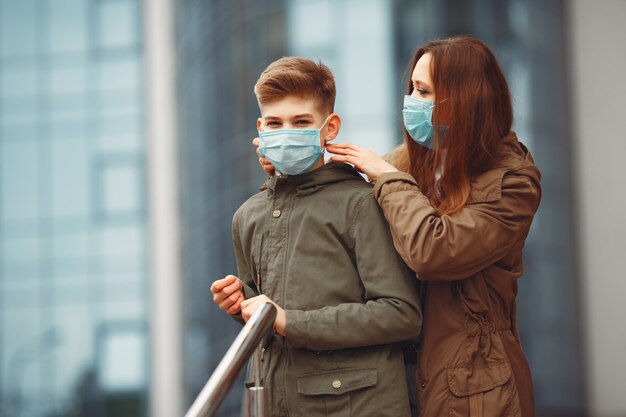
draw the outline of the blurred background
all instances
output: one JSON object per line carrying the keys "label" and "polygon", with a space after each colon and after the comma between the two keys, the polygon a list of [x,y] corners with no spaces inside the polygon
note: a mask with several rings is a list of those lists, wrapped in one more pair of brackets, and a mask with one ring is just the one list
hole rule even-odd
{"label": "blurred background", "polygon": [[[269,62],[287,54],[320,59],[334,71],[338,89],[336,110],[343,118],[341,142],[354,142],[384,154],[400,142],[401,108],[410,57],[417,46],[430,39],[457,34],[474,34],[494,49],[512,89],[518,137],[530,147],[543,174],[543,200],[525,248],[525,270],[518,299],[518,317],[523,345],[533,372],[539,417],[625,417],[626,413],[626,281],[622,260],[626,252],[625,134],[626,106],[626,0],[45,0],[0,0],[0,417],[169,417],[183,415],[240,329],[211,303],[210,282],[235,271],[230,232],[231,215],[265,180],[251,145],[258,113],[252,85]],[[219,415],[239,415],[241,388],[234,388]]]}

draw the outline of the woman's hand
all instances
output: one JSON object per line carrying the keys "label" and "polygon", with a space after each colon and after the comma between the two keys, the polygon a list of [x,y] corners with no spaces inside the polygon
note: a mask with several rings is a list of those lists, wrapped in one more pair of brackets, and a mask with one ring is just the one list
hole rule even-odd
{"label": "woman's hand", "polygon": [[257,137],[253,139],[252,143],[256,150],[256,153],[259,159],[259,163],[264,170],[272,177],[275,173],[275,169],[273,165],[265,158],[260,156],[258,150],[259,144],[260,146],[260,141],[258,137]]}
{"label": "woman's hand", "polygon": [[387,162],[382,158],[371,151],[363,149],[355,145],[349,144],[326,144],[326,150],[338,156],[331,157],[331,161],[343,162],[347,162],[354,165],[356,169],[365,174],[369,177],[370,181],[376,181],[381,174],[388,172],[394,172],[399,170]]}
{"label": "woman's hand", "polygon": [[283,336],[285,336],[286,319],[286,314],[284,310],[268,297],[264,294],[244,300],[241,304],[241,310],[243,319],[247,322],[255,311],[264,303],[267,302],[272,304],[276,307],[277,313],[274,325],[274,330]]}

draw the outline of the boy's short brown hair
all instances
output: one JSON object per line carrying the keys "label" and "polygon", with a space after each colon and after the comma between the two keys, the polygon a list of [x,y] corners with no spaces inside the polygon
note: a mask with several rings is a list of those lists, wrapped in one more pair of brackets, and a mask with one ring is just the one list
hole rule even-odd
{"label": "boy's short brown hair", "polygon": [[330,69],[321,62],[317,63],[308,59],[296,57],[283,57],[273,62],[264,70],[254,86],[254,91],[260,106],[283,98],[290,95],[306,98],[312,98],[316,100],[321,112],[333,113],[336,91],[334,77]]}

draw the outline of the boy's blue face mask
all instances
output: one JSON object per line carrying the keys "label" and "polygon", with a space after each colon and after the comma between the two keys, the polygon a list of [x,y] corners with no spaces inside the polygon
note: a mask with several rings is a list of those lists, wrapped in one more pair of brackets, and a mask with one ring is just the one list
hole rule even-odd
{"label": "boy's blue face mask", "polygon": [[[403,107],[403,116],[405,128],[413,140],[420,145],[430,148],[434,146],[433,142],[434,136],[434,130],[432,122],[432,114],[434,106],[433,102],[422,100],[405,95]],[[440,138],[446,130],[445,126],[440,126]]]}
{"label": "boy's blue face mask", "polygon": [[280,173],[288,175],[298,175],[309,171],[317,162],[324,153],[320,145],[320,132],[328,121],[328,117],[320,129],[286,129],[266,131],[259,132],[260,144],[258,149],[259,155],[267,159]]}

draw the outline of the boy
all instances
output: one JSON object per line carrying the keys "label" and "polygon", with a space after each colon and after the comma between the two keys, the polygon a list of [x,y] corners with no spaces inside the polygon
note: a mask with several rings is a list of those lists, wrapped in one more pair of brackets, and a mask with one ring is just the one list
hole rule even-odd
{"label": "boy", "polygon": [[252,197],[239,208],[233,217],[233,236],[239,279],[231,275],[213,283],[214,301],[224,310],[246,322],[263,301],[276,305],[275,335],[263,353],[264,386],[268,389],[270,415],[275,416],[315,416],[338,415],[402,417],[410,415],[403,355],[397,342],[417,339],[421,324],[421,312],[416,279],[395,251],[388,226],[371,192],[371,187],[352,166],[342,163],[324,163],[322,148],[339,133],[341,120],[334,112],[335,88],[333,75],[326,66],[301,58],[287,57],[274,62],[261,75],[254,88],[262,116],[257,120],[260,142],[259,153],[271,162],[278,172],[269,181],[267,189]]}

